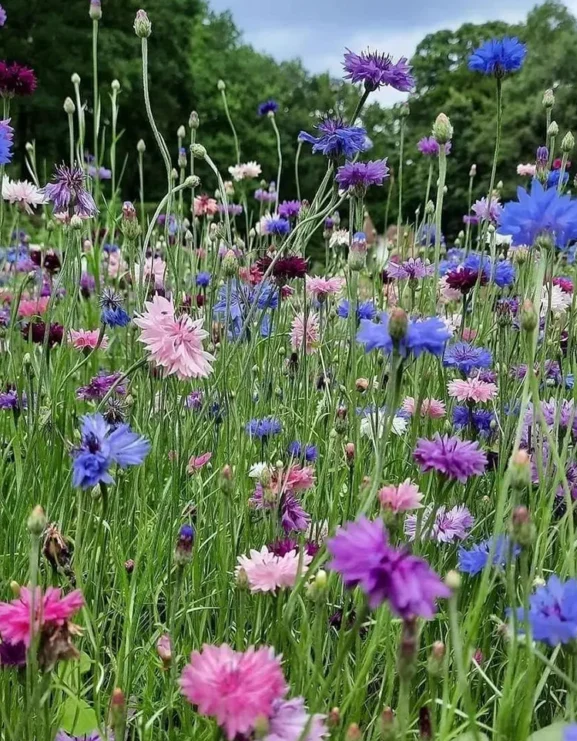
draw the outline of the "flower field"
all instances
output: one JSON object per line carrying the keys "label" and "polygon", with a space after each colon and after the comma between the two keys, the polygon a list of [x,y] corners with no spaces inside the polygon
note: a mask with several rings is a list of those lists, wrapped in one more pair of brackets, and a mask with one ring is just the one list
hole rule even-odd
{"label": "flower field", "polygon": [[[0,246],[0,740],[5,741],[213,741],[410,741],[577,741],[576,419],[575,388],[577,202],[570,173],[574,136],[559,129],[553,91],[543,91],[543,132],[525,164],[509,163],[520,183],[515,199],[503,198],[499,176],[504,81],[523,68],[528,48],[515,37],[489,39],[469,55],[468,70],[495,85],[495,153],[491,171],[457,173],[469,188],[469,207],[458,234],[444,233],[454,126],[442,111],[431,124],[431,135],[412,144],[430,165],[418,212],[387,226],[383,240],[368,230],[367,192],[383,191],[382,204],[395,176],[402,201],[402,161],[369,158],[372,143],[363,124],[363,107],[384,86],[410,93],[415,85],[409,61],[370,51],[343,55],[344,78],[358,87],[358,105],[345,116],[321,112],[295,142],[297,192],[284,188],[282,110],[273,98],[260,103],[257,125],[272,127],[278,147],[278,170],[264,173],[259,162],[243,160],[224,81],[213,81],[228,118],[235,162],[215,162],[203,142],[203,122],[194,111],[174,135],[158,130],[149,89],[149,44],[155,22],[141,9],[133,22],[150,136],[133,144],[140,188],[132,193],[123,190],[121,84],[113,80],[107,101],[73,74],[62,112],[69,128],[64,160],[46,166],[34,143],[25,144],[27,179],[17,178],[15,113],[38,88],[35,71],[17,62],[0,61]],[[164,165],[155,174],[166,194],[150,207],[143,162],[154,146]],[[327,163],[317,192],[300,192],[299,172],[313,156]],[[93,62],[97,79],[101,3],[92,0]],[[0,6],[0,30],[11,18]]]}

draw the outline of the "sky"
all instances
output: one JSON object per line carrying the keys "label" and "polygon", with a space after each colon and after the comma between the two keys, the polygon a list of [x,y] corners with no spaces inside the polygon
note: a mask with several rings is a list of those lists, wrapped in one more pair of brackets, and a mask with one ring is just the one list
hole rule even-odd
{"label": "sky", "polygon": [[[524,20],[529,10],[537,4],[538,0],[430,0],[292,0],[288,2],[253,0],[210,0],[210,7],[216,11],[229,10],[247,42],[260,51],[268,53],[279,61],[300,58],[307,69],[313,73],[329,72],[336,76],[342,75],[342,55],[345,48],[358,52],[368,47],[391,54],[395,59],[401,56],[411,57],[420,41],[427,34],[443,29],[453,29],[466,22],[481,23],[491,20],[501,20],[512,23]],[[385,88],[374,95],[384,105],[390,105],[406,98],[403,93]],[[567,7],[577,15],[577,0],[564,0]]]}

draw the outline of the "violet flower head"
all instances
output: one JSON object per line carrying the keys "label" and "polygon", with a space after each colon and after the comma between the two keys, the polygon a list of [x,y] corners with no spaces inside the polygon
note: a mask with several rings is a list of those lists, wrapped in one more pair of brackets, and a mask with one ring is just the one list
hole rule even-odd
{"label": "violet flower head", "polygon": [[274,99],[270,99],[266,101],[259,104],[258,108],[258,112],[259,116],[263,116],[271,114],[274,114],[278,111],[279,107],[278,103]]}
{"label": "violet flower head", "polygon": [[346,191],[351,190],[363,195],[370,186],[382,186],[385,179],[387,179],[389,174],[389,169],[387,165],[387,159],[365,162],[348,162],[343,166],[338,168],[337,174],[335,178],[341,189]]}
{"label": "violet flower head", "polygon": [[320,136],[316,137],[302,130],[299,136],[299,141],[312,144],[312,153],[320,152],[326,156],[333,157],[345,156],[350,159],[361,152],[367,151],[372,145],[366,131],[363,127],[347,126],[341,118],[324,117],[316,126]]}
{"label": "violet flower head", "polygon": [[5,25],[7,18],[7,14],[4,8],[0,5],[0,27],[2,27]]}
{"label": "violet flower head", "polygon": [[[283,201],[278,207],[278,216],[283,219],[289,220],[290,219],[295,218],[299,215],[301,208],[301,202],[297,200],[290,201]],[[274,197],[277,194],[273,194]]]}
{"label": "violet flower head", "polygon": [[477,216],[478,219],[488,221],[492,223],[497,223],[503,209],[502,205],[497,198],[493,196],[489,200],[486,196],[478,200],[473,204],[472,209],[473,213]]}
{"label": "violet flower head", "polygon": [[0,165],[5,165],[11,162],[13,155],[12,149],[13,145],[13,137],[14,131],[10,124],[10,119],[0,120]]}
{"label": "violet flower head", "polygon": [[410,280],[419,280],[431,275],[434,273],[434,266],[429,263],[429,261],[424,261],[419,258],[410,258],[401,263],[390,261],[387,265],[387,271],[390,278]]}
{"label": "violet flower head", "polygon": [[[475,521],[467,507],[463,505],[458,505],[448,509],[443,505],[437,508],[433,518],[433,507],[429,505],[424,510],[422,514],[421,539],[430,539],[440,543],[451,543],[466,538]],[[404,528],[405,533],[410,541],[415,540],[417,527],[417,516],[413,514],[406,517]]]}
{"label": "violet flower head", "polygon": [[[433,136],[421,138],[417,144],[418,151],[425,156],[432,157],[439,155],[440,145]],[[452,144],[450,141],[445,144],[445,154],[448,155],[451,151]]]}
{"label": "violet flower head", "polygon": [[371,521],[363,516],[356,521],[348,523],[339,529],[335,535],[327,541],[327,549],[333,557],[328,567],[340,573],[344,583],[349,588],[360,587],[367,597],[370,606],[373,610],[387,600],[395,613],[404,619],[419,617],[430,619],[435,613],[435,600],[440,597],[450,597],[450,590],[424,560],[414,556],[405,550],[398,550],[388,543],[388,534],[381,519]]}
{"label": "violet flower head", "polygon": [[448,478],[457,480],[465,484],[470,476],[483,474],[488,461],[486,454],[480,449],[477,442],[463,441],[458,438],[446,435],[442,437],[437,433],[433,439],[419,439],[413,455],[422,472],[434,470]]}
{"label": "violet flower head", "polygon": [[414,88],[415,82],[406,58],[402,57],[394,64],[391,56],[382,53],[367,51],[356,54],[347,49],[343,65],[346,73],[345,78],[354,83],[363,82],[366,91],[373,91],[385,86],[389,86],[401,92],[409,92]]}
{"label": "violet flower head", "polygon": [[71,167],[63,164],[56,167],[53,182],[46,185],[42,190],[47,199],[52,201],[56,213],[65,213],[71,216],[75,214],[83,218],[89,218],[97,214],[98,210],[92,196],[85,188],[86,177],[81,168],[75,165]]}
{"label": "violet flower head", "polygon": [[22,393],[21,397],[19,397],[18,392],[14,389],[10,389],[5,392],[0,392],[0,410],[7,410],[20,411],[27,408],[27,397],[25,393]]}

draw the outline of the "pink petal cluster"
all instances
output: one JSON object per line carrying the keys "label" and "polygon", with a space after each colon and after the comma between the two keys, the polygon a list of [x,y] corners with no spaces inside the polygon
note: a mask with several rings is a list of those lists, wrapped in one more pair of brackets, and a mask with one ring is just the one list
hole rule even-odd
{"label": "pink petal cluster", "polygon": [[218,204],[216,200],[205,194],[202,194],[194,198],[194,215],[198,217],[215,215],[218,211]]}
{"label": "pink petal cluster", "polygon": [[276,468],[272,478],[272,487],[278,494],[281,487],[283,492],[294,492],[305,491],[311,488],[315,485],[315,479],[314,468],[310,466],[306,466],[292,465],[287,472],[281,469],[280,473]]}
{"label": "pink petal cluster", "polygon": [[240,734],[250,735],[258,717],[268,718],[273,713],[273,703],[284,695],[287,689],[280,663],[280,657],[275,656],[273,649],[265,647],[257,648],[251,647],[244,652],[235,651],[226,644],[219,646],[204,645],[201,651],[191,653],[190,663],[185,666],[180,681],[181,691],[190,702],[198,707],[198,711],[203,715],[215,717],[230,741]]}
{"label": "pink petal cluster", "polygon": [[495,398],[498,390],[496,384],[482,381],[478,378],[470,378],[465,380],[454,380],[448,383],[448,391],[450,396],[460,401],[465,401],[486,402]]}
{"label": "pink petal cluster", "polygon": [[[432,419],[436,419],[444,417],[446,413],[445,401],[430,398],[426,398],[421,401],[420,414],[423,417],[428,417]],[[417,403],[413,397],[406,397],[402,404],[402,410],[413,416],[417,409]]]}
{"label": "pink petal cluster", "polygon": [[[164,285],[167,266],[165,262],[159,257],[152,258],[150,257],[145,259],[144,268],[144,280],[148,279],[152,281],[156,289],[161,289]],[[135,264],[135,275],[138,283],[140,280],[140,264]]]}
{"label": "pink petal cluster", "polygon": [[322,277],[314,277],[306,276],[306,286],[308,293],[314,296],[320,301],[324,300],[329,295],[339,293],[342,289],[345,283],[345,279],[340,277],[334,277],[330,278]]}
{"label": "pink petal cluster", "polygon": [[33,209],[40,205],[46,203],[46,197],[41,190],[27,180],[21,181],[12,181],[5,175],[2,184],[2,198],[12,204],[17,204],[22,210],[31,215],[33,214]]}
{"label": "pink petal cluster", "polygon": [[197,457],[192,456],[189,460],[187,470],[189,474],[193,474],[201,469],[211,460],[212,456],[212,452],[207,452]]}
{"label": "pink petal cluster", "polygon": [[397,513],[420,508],[424,505],[420,504],[424,495],[419,491],[419,487],[407,478],[404,482],[396,486],[392,485],[383,487],[378,493],[379,500],[383,508],[391,511],[396,514]]}
{"label": "pink petal cluster", "polygon": [[312,354],[317,350],[320,337],[320,331],[319,316],[314,312],[310,312],[305,318],[305,314],[301,312],[294,317],[291,328],[291,346],[294,351],[301,351],[304,345],[306,354]]}
{"label": "pink petal cluster", "polygon": [[[75,349],[80,350],[92,350],[96,349],[100,335],[100,330],[87,330],[81,329],[77,330],[71,329],[69,332],[68,339]],[[100,349],[106,350],[108,346],[108,339],[106,335],[104,335],[100,344]]]}
{"label": "pink petal cluster", "polygon": [[37,587],[34,593],[26,587],[22,587],[18,598],[8,603],[0,602],[0,635],[3,641],[12,644],[23,643],[29,648],[33,636],[46,626],[62,627],[67,620],[85,604],[81,591],[76,590],[62,597],[60,588],[49,587],[43,595],[41,588]]}
{"label": "pink petal cluster", "polygon": [[275,555],[264,545],[260,551],[251,548],[249,557],[244,555],[237,558],[238,564],[235,571],[236,578],[246,578],[251,593],[264,592],[274,592],[278,589],[292,588],[301,574],[305,573],[312,559],[310,555],[293,550],[282,556]]}
{"label": "pink petal cluster", "polygon": [[517,164],[517,174],[521,176],[528,177],[534,177],[536,170],[536,165],[528,163],[529,164]]}
{"label": "pink petal cluster", "polygon": [[[259,177],[262,171],[261,165],[254,161],[235,165],[228,168],[229,173],[230,173],[235,181],[239,181],[247,179],[253,179]],[[226,190],[226,183],[225,188]]]}
{"label": "pink petal cluster", "polygon": [[209,334],[202,328],[202,319],[194,321],[186,314],[176,318],[174,305],[171,300],[155,295],[151,302],[145,302],[146,311],[135,318],[134,323],[143,330],[139,339],[145,345],[152,361],[166,370],[167,375],[175,374],[181,381],[190,378],[207,377],[212,371],[214,357],[203,349],[202,342]]}
{"label": "pink petal cluster", "polygon": [[39,316],[46,312],[49,303],[50,297],[46,296],[47,297],[40,297],[36,299],[21,299],[18,306],[18,315],[21,317],[26,317]]}

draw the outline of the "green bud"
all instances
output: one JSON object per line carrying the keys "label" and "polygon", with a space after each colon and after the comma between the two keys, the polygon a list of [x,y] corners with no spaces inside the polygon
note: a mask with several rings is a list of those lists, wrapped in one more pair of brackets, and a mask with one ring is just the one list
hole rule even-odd
{"label": "green bud", "polygon": [[510,530],[512,541],[524,547],[528,547],[534,542],[536,534],[535,525],[532,523],[529,511],[525,506],[518,506],[513,511]]}
{"label": "green bud", "polygon": [[225,80],[219,79],[217,83],[217,89],[222,92],[223,91],[226,89],[226,85],[224,81]]}
{"label": "green bud", "polygon": [[89,8],[89,16],[92,20],[99,21],[102,17],[102,11],[101,4],[100,0],[91,0]]}
{"label": "green bud", "polygon": [[558,124],[554,121],[552,121],[549,126],[547,131],[547,135],[550,137],[555,137],[559,134],[559,129]]}
{"label": "green bud", "polygon": [[80,84],[81,80],[80,76],[76,73],[73,73],[71,77],[71,81],[74,86],[76,86]]}
{"label": "green bud", "polygon": [[196,188],[200,185],[200,181],[201,182],[199,177],[195,175],[190,175],[185,179],[184,184],[186,187],[191,188]]}
{"label": "green bud", "polygon": [[228,250],[224,256],[222,260],[222,265],[223,275],[226,277],[233,277],[238,274],[238,269],[239,267],[238,260],[235,254],[232,250]]}
{"label": "green bud", "polygon": [[205,147],[199,144],[191,144],[190,150],[193,156],[199,159],[203,159],[207,156],[207,151]]}
{"label": "green bud", "polygon": [[137,37],[142,38],[146,38],[150,37],[151,33],[152,25],[149,19],[147,13],[141,9],[137,11],[134,23],[134,30]]}
{"label": "green bud", "polygon": [[189,127],[194,130],[198,129],[199,127],[199,117],[197,112],[196,111],[192,111],[189,118]]}
{"label": "green bud", "polygon": [[575,139],[572,133],[568,131],[562,140],[561,145],[561,151],[565,153],[570,153],[573,149],[575,145]]}
{"label": "green bud", "polygon": [[71,115],[75,113],[76,109],[76,107],[73,101],[70,97],[67,97],[64,102],[64,103],[63,107],[65,112],[69,115]]}
{"label": "green bud", "polygon": [[39,537],[43,532],[46,526],[46,517],[43,508],[38,504],[32,511],[28,519],[27,526],[30,533],[35,536]]}
{"label": "green bud", "polygon": [[140,139],[137,144],[137,151],[142,154],[146,151],[146,145],[144,141],[145,140]]}
{"label": "green bud", "polygon": [[452,139],[454,131],[449,119],[444,113],[440,113],[434,123],[432,130],[432,134],[438,144],[442,145],[447,143]]}
{"label": "green bud", "polygon": [[456,591],[460,590],[461,582],[461,577],[459,573],[455,570],[451,570],[446,574],[445,579],[445,583],[451,590]]}
{"label": "green bud", "polygon": [[509,463],[509,470],[511,478],[511,485],[514,490],[521,491],[527,489],[531,483],[531,466],[529,454],[524,450],[517,450],[511,457]]}
{"label": "green bud", "polygon": [[523,303],[521,311],[521,327],[525,332],[532,333],[536,328],[538,324],[538,317],[532,302],[527,298]]}
{"label": "green bud", "polygon": [[542,100],[542,104],[545,109],[551,109],[554,105],[555,101],[555,97],[554,93],[552,89],[548,89],[544,92]]}
{"label": "green bud", "polygon": [[397,345],[406,335],[408,327],[408,318],[406,312],[400,308],[396,307],[390,312],[389,327],[389,333],[394,345]]}

